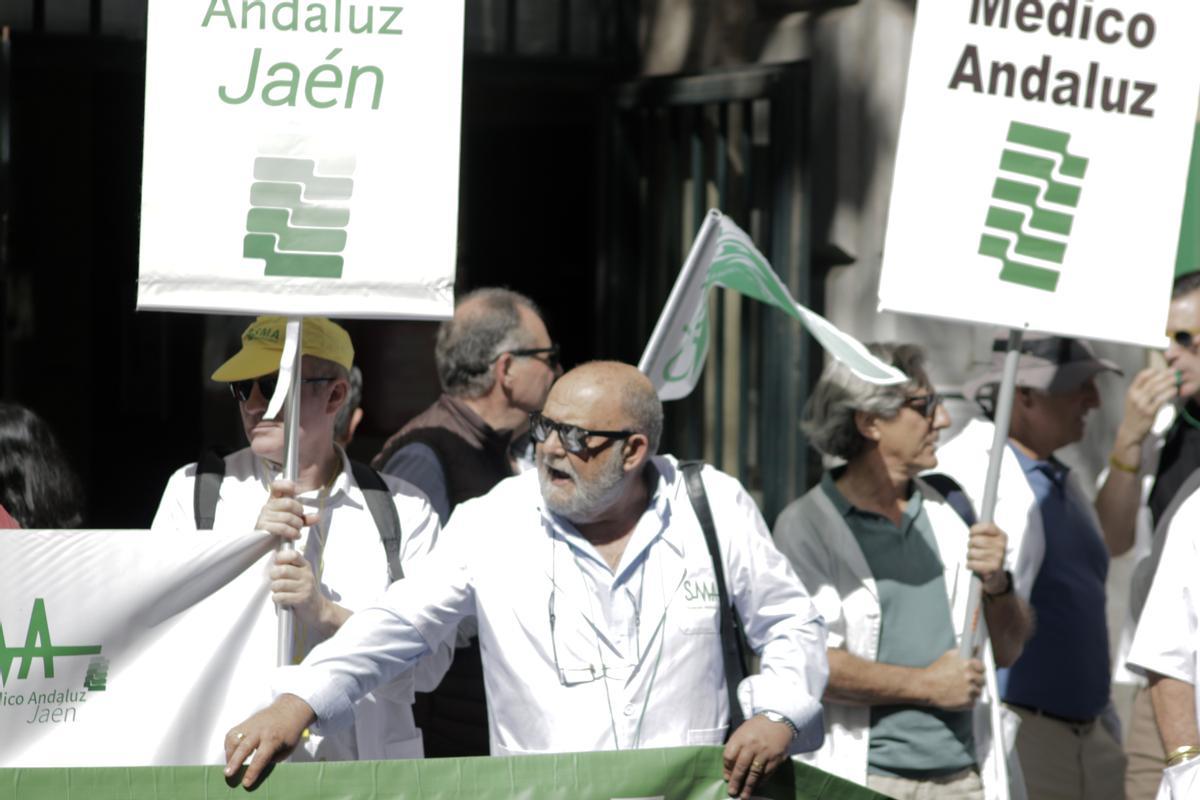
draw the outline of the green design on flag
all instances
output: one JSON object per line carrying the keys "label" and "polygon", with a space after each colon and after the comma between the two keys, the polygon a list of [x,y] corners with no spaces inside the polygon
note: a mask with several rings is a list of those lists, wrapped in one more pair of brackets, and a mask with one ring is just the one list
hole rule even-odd
{"label": "green design on flag", "polygon": [[242,257],[264,259],[266,275],[301,277],[341,278],[344,261],[341,255],[346,246],[350,210],[339,203],[349,202],[353,191],[353,180],[344,176],[316,175],[317,163],[311,159],[276,157],[260,157],[255,160],[254,179],[250,193],[251,210],[248,212]]}
{"label": "green design on flag", "polygon": [[800,322],[832,356],[844,362],[863,379],[880,384],[894,384],[906,380],[900,372],[876,359],[858,341],[842,332],[818,314],[795,302],[784,284],[747,234],[719,211],[710,210],[702,226],[639,364],[639,368],[652,379],[662,400],[678,399],[688,395],[695,387],[703,370],[709,346],[708,293],[713,286],[721,286],[777,308]]}
{"label": "green design on flag", "polygon": [[1021,150],[1004,149],[999,167],[1004,174],[994,184],[992,199],[1009,205],[989,207],[984,226],[991,230],[981,235],[979,254],[1000,260],[1002,266],[999,276],[1001,280],[1048,292],[1056,291],[1060,275],[1059,265],[1063,264],[1074,217],[1066,212],[1046,208],[1042,202],[1073,208],[1078,206],[1082,187],[1064,178],[1083,181],[1089,160],[1069,153],[1070,134],[1014,121],[1009,124],[1008,144],[1041,151],[1047,155],[1038,155]]}

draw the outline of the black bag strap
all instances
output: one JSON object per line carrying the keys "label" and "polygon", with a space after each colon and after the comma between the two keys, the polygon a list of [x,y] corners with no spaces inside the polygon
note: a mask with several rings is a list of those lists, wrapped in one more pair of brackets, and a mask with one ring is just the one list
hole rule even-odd
{"label": "black bag strap", "polygon": [[726,587],[723,562],[720,552],[713,518],[701,474],[704,464],[699,461],[681,461],[678,466],[683,473],[690,500],[704,534],[708,551],[713,562],[719,604],[721,645],[729,704],[729,724],[727,738],[745,721],[737,695],[738,686],[747,673],[742,645],[743,637],[741,622],[736,613]]}
{"label": "black bag strap", "polygon": [[225,474],[225,461],[221,454],[214,450],[206,450],[201,456],[197,464],[193,501],[195,522],[197,530],[211,530],[214,525],[216,507],[219,499],[220,487]]}
{"label": "black bag strap", "polygon": [[389,488],[378,472],[367,465],[351,459],[351,470],[356,483],[363,492],[365,500],[381,539],[387,558],[389,581],[394,582],[404,578],[400,559],[401,525]]}
{"label": "black bag strap", "polygon": [[921,480],[940,493],[969,528],[979,520],[971,501],[962,487],[954,478],[943,473],[931,473],[918,476]]}

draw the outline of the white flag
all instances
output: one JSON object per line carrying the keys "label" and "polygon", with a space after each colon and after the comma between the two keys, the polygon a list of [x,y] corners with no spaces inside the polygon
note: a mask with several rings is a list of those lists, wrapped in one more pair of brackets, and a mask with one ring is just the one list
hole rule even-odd
{"label": "white flag", "polygon": [[710,286],[719,285],[776,307],[796,318],[833,357],[844,363],[861,378],[880,385],[902,383],[908,379],[903,373],[872,356],[860,342],[839,330],[826,319],[796,302],[749,236],[719,211],[709,210],[639,363],[639,369],[652,380],[662,401],[680,399],[690,394],[699,380],[707,356],[709,341],[708,296]]}

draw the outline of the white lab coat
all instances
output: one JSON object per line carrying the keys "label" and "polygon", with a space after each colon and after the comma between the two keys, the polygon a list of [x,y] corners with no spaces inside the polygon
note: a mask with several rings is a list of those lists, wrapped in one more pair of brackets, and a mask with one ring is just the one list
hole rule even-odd
{"label": "white lab coat", "polygon": [[[359,612],[299,667],[282,670],[276,689],[301,696],[316,711],[322,731],[342,723],[356,696],[405,667],[428,648],[451,637],[460,619],[477,615],[488,701],[491,749],[494,755],[720,744],[725,737],[729,713],[721,654],[713,565],[674,458],[655,457],[658,478],[650,505],[639,520],[615,572],[570,523],[543,509],[536,471],[504,480],[488,494],[457,507],[431,560],[438,566],[393,585],[375,606]],[[735,479],[708,467],[703,474],[721,548],[727,585],[743,622],[749,645],[761,657],[761,673],[743,679],[737,693],[745,715],[772,709],[790,718],[800,731],[798,749],[821,744],[820,702],[828,676],[824,625],[798,579],[774,545],[754,502]]]}

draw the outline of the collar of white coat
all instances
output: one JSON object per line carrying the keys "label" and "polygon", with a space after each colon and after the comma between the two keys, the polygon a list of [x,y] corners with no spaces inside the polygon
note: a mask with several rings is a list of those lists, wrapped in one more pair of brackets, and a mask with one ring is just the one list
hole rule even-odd
{"label": "collar of white coat", "polygon": [[[688,502],[686,488],[674,458],[670,456],[654,456],[647,468],[656,471],[651,496],[646,508],[640,517],[614,574],[614,578],[619,580],[623,574],[638,564],[643,554],[656,540],[661,539],[680,555],[684,554],[684,535],[678,525],[672,526],[672,503],[681,501]],[[573,523],[546,508],[541,498],[539,485],[539,510],[548,534],[560,538],[581,553],[600,562],[606,563],[590,542],[581,534]]]}

